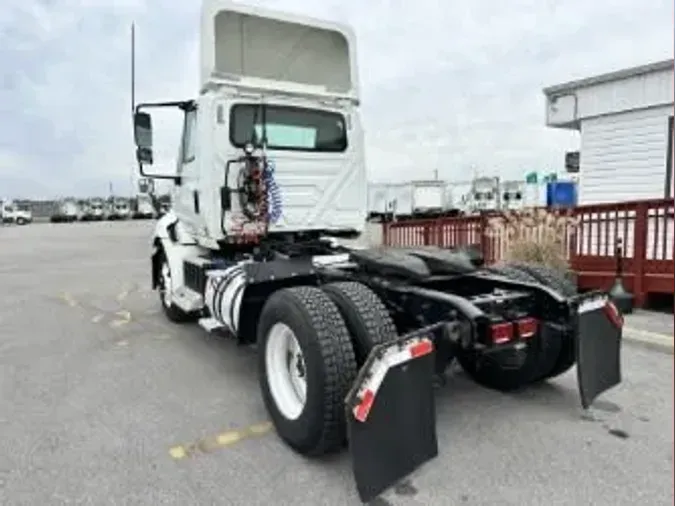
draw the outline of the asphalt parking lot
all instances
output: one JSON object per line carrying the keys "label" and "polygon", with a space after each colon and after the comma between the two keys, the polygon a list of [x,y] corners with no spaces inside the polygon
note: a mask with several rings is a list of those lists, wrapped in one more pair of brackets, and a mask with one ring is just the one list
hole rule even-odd
{"label": "asphalt parking lot", "polygon": [[[2,285],[0,312],[0,505],[243,505],[357,505],[347,454],[325,461],[309,461],[292,453],[271,432],[258,390],[254,352],[193,326],[175,326],[164,319],[155,296],[149,290],[149,239],[153,222],[69,224],[0,228],[0,278]],[[673,356],[635,347],[624,347],[624,383],[603,396],[588,414],[578,407],[574,371],[547,384],[508,396],[477,387],[456,371],[444,389],[438,391],[438,427],[440,455],[375,503],[379,506],[570,505],[672,505],[673,499]]]}

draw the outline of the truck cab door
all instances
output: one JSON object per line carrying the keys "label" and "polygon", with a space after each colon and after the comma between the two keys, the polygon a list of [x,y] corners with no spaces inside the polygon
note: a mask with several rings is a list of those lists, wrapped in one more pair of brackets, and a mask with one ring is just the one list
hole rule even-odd
{"label": "truck cab door", "polygon": [[173,188],[172,203],[173,210],[189,233],[193,235],[199,235],[204,226],[203,211],[203,198],[199,191],[199,180],[198,163],[196,149],[197,144],[196,139],[198,110],[194,108],[185,110],[183,130],[177,163],[177,173],[180,177],[180,182]]}

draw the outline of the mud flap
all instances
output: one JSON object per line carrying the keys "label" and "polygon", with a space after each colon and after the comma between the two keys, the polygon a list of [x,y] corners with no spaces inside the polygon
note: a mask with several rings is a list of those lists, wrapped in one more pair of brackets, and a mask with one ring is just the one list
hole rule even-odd
{"label": "mud flap", "polygon": [[623,320],[621,314],[606,294],[595,292],[576,297],[573,301],[573,309],[576,309],[577,324],[576,345],[578,387],[583,408],[587,409],[600,394],[617,385],[621,382],[621,348]]}
{"label": "mud flap", "polygon": [[346,400],[346,415],[350,452],[356,485],[362,503],[369,502],[423,464],[438,455],[434,393],[433,389],[434,351],[429,327],[374,348],[362,368]]}

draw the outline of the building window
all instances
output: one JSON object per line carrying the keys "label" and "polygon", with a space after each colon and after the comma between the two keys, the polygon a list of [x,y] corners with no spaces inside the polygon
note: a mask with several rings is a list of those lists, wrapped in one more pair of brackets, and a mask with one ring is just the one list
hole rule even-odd
{"label": "building window", "polygon": [[666,164],[665,187],[665,198],[672,198],[675,196],[674,185],[674,161],[673,157],[674,141],[674,116],[670,116],[668,120],[668,138],[667,143]]}

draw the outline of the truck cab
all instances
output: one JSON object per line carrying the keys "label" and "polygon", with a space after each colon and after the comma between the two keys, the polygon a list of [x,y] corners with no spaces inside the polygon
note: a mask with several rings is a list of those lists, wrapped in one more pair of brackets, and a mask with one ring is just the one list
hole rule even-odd
{"label": "truck cab", "polygon": [[524,182],[518,181],[506,181],[501,184],[501,209],[516,210],[520,210],[525,207],[524,203],[525,203],[524,197],[525,193],[525,186]]}
{"label": "truck cab", "polygon": [[[224,1],[206,1],[202,14],[201,57],[201,89],[198,98],[177,102],[137,105],[135,116],[137,155],[143,176],[173,180],[171,220],[178,219],[184,231],[200,245],[213,249],[254,236],[334,233],[358,235],[364,229],[367,210],[367,191],[353,35],[349,28],[285,14],[269,17],[259,9]],[[182,138],[175,170],[152,174],[146,172],[153,162],[152,129],[152,109],[158,107],[175,107],[183,112]],[[273,193],[265,219],[253,218],[250,211],[256,199],[245,160],[248,155],[266,159],[266,192]]]}
{"label": "truck cab", "polygon": [[24,204],[19,204],[11,200],[4,200],[0,205],[0,212],[2,219],[2,223],[24,225],[32,222],[33,220],[32,212],[29,206]]}
{"label": "truck cab", "polygon": [[128,200],[120,197],[114,197],[109,200],[107,208],[107,219],[112,220],[124,220],[128,219],[131,215],[130,206]]}
{"label": "truck cab", "polygon": [[92,198],[85,202],[84,207],[83,205],[82,221],[101,221],[105,218],[104,209],[104,203],[103,199],[99,198]]}
{"label": "truck cab", "polygon": [[156,213],[153,204],[151,196],[147,194],[139,194],[134,198],[133,207],[134,209],[132,215],[132,219],[151,219],[155,217]]}
{"label": "truck cab", "polygon": [[471,184],[471,190],[468,199],[468,207],[471,213],[476,213],[498,210],[500,208],[499,195],[500,186],[498,177],[476,177]]}

